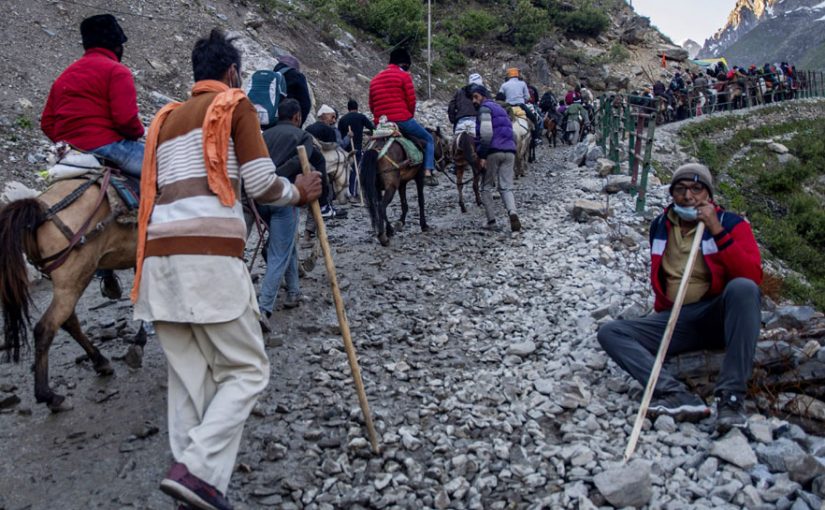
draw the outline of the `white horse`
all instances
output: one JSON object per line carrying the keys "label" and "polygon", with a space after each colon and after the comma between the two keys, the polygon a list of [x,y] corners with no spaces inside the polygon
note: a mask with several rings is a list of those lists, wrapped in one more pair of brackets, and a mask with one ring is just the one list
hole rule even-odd
{"label": "white horse", "polygon": [[318,142],[320,150],[326,161],[326,168],[328,177],[330,181],[336,201],[340,204],[346,204],[348,199],[348,193],[349,171],[353,154],[349,154],[342,149],[337,143],[331,142]]}
{"label": "white horse", "polygon": [[533,130],[533,126],[529,119],[513,115],[512,120],[513,136],[516,144],[515,167],[515,176],[520,177],[526,175],[526,170],[529,154]]}

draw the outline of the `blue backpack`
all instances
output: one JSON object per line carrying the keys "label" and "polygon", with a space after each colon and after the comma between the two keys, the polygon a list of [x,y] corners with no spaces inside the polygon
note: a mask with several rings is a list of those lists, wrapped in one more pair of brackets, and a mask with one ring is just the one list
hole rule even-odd
{"label": "blue backpack", "polygon": [[282,98],[286,96],[287,92],[287,88],[285,79],[283,75],[289,68],[285,68],[279,71],[265,70],[257,70],[251,77],[250,82],[250,86],[247,92],[247,96],[253,104],[257,112],[262,129],[266,129],[273,126],[277,123],[278,111],[278,107]]}

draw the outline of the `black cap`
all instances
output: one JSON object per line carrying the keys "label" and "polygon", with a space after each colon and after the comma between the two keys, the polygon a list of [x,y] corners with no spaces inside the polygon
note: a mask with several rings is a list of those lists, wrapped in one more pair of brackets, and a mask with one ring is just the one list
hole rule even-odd
{"label": "black cap", "polygon": [[411,57],[408,51],[404,48],[399,47],[391,51],[389,64],[393,64],[398,65],[406,64],[411,65]]}
{"label": "black cap", "polygon": [[84,49],[97,48],[104,48],[112,50],[117,47],[122,45],[128,40],[126,36],[114,16],[110,14],[101,14],[84,19],[81,24],[80,28]]}
{"label": "black cap", "polygon": [[485,97],[489,97],[489,92],[483,85],[473,84],[472,84],[469,89],[469,94],[471,95],[475,93],[477,93]]}

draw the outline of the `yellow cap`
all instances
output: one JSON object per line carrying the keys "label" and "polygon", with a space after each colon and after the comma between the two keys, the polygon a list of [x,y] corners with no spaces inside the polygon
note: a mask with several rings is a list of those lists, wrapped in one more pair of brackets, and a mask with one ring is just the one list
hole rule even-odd
{"label": "yellow cap", "polygon": [[517,77],[521,74],[520,73],[518,68],[512,67],[513,68],[508,68],[506,71],[506,77],[509,78]]}

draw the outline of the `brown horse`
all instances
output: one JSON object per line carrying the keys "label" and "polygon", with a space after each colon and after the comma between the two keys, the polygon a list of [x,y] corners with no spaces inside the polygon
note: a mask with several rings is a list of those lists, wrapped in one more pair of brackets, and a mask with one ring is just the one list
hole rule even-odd
{"label": "brown horse", "polygon": [[453,152],[453,161],[455,168],[456,183],[459,197],[459,205],[463,214],[467,212],[463,196],[464,176],[465,171],[469,168],[473,171],[472,184],[474,193],[476,200],[476,204],[480,207],[482,204],[480,196],[480,178],[481,174],[474,163],[477,161],[477,155],[475,150],[473,134],[463,131],[457,135],[454,141]]}
{"label": "brown horse", "polygon": [[[389,245],[389,237],[405,225],[408,208],[406,188],[408,182],[415,181],[419,208],[419,224],[423,233],[429,230],[425,216],[424,183],[424,173],[423,164],[411,165],[400,143],[393,142],[391,138],[373,139],[364,152],[361,163],[361,182],[373,228],[382,246]],[[445,143],[439,129],[435,131],[428,129],[434,140],[435,146],[435,159],[439,168],[444,165]],[[386,210],[394,197],[396,191],[400,193],[401,207],[401,217],[394,227],[389,223]],[[391,143],[385,154],[379,158],[379,154],[386,143]]]}
{"label": "brown horse", "polygon": [[557,147],[558,127],[555,117],[547,113],[544,117],[543,124],[548,142],[548,147],[551,143],[553,147]]}
{"label": "brown horse", "polygon": [[[30,322],[29,306],[31,299],[24,255],[38,267],[43,268],[50,257],[67,249],[70,243],[67,239],[66,226],[72,233],[82,229],[84,223],[92,227],[80,242],[68,252],[64,262],[49,273],[53,286],[53,298],[46,311],[34,327],[35,361],[35,398],[38,403],[44,403],[54,412],[70,409],[71,405],[60,395],[53,392],[49,384],[48,352],[58,328],[62,328],[78,342],[90,359],[96,372],[102,376],[112,375],[113,370],[109,362],[82,331],[75,309],[77,302],[98,269],[127,269],[135,266],[137,232],[133,225],[123,225],[111,220],[109,202],[100,196],[102,192],[98,183],[84,189],[80,187],[86,180],[72,179],[57,182],[38,197],[11,202],[0,211],[0,236],[5,246],[0,252],[0,301],[3,311],[6,356],[19,362],[21,345],[25,343]],[[48,209],[75,192],[80,189],[80,195],[52,219],[47,216]]]}

